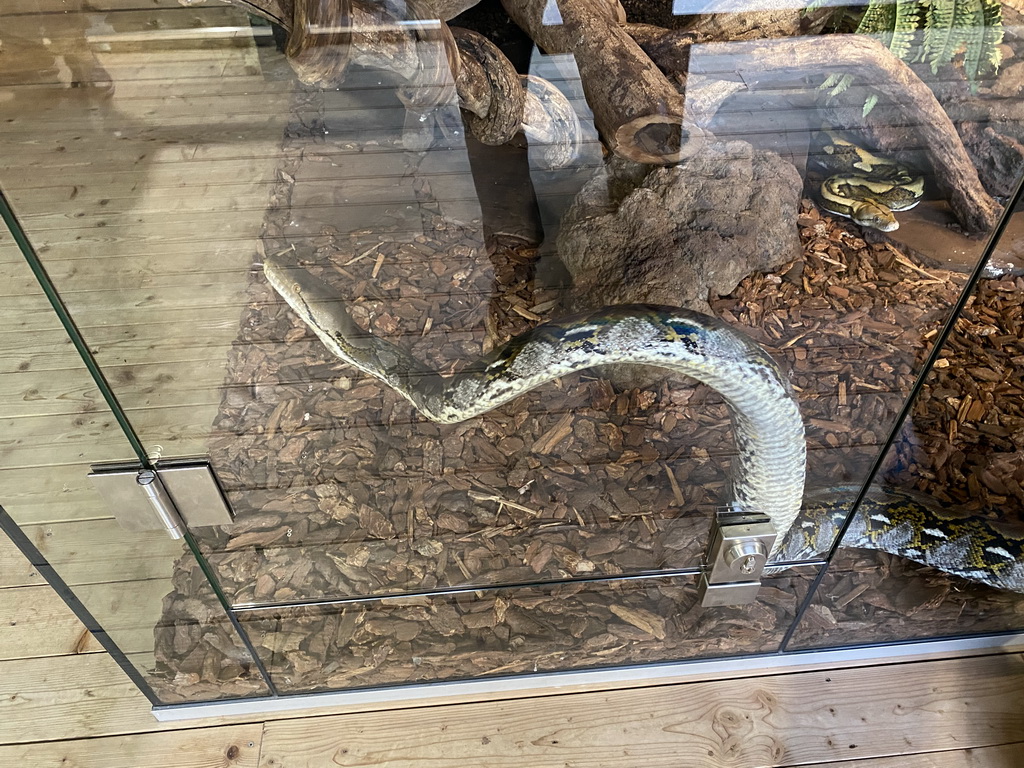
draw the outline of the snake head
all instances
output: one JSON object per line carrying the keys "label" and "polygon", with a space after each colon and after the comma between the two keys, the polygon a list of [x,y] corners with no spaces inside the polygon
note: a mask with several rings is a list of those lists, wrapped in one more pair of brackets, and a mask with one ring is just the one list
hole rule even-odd
{"label": "snake head", "polygon": [[870,202],[862,201],[852,207],[851,219],[862,226],[870,227],[885,232],[891,232],[899,228],[899,224],[891,210],[884,206]]}
{"label": "snake head", "polygon": [[264,272],[271,285],[291,307],[295,313],[333,349],[330,339],[336,344],[338,339],[343,339],[346,344],[356,349],[372,349],[372,343],[366,339],[368,335],[357,326],[348,313],[342,299],[336,290],[298,265],[272,256],[265,256],[263,266]]}

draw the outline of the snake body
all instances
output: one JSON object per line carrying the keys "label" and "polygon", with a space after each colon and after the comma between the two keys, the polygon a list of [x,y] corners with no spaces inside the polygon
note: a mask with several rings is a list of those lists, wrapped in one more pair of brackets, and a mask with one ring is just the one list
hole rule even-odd
{"label": "snake body", "polygon": [[657,366],[691,376],[721,393],[730,409],[738,451],[732,474],[733,495],[742,510],[768,515],[778,532],[778,546],[798,513],[803,493],[806,452],[803,424],[797,402],[780,367],[756,342],[712,317],[682,309],[637,305],[619,306],[540,325],[471,364],[453,377],[444,379],[401,348],[384,339],[362,331],[351,318],[333,288],[303,269],[294,269],[269,256],[263,264],[268,281],[334,355],[387,384],[414,405],[427,419],[450,424],[479,416],[555,378],[598,365],[629,363]]}
{"label": "snake body", "polygon": [[904,166],[873,154],[830,131],[823,131],[826,140],[822,147],[824,155],[818,161],[833,174],[822,181],[819,189],[821,205],[826,211],[850,218],[861,225],[888,232],[900,227],[893,212],[908,210],[917,205],[924,193],[924,179]]}
{"label": "snake body", "polygon": [[[1024,526],[985,519],[965,510],[941,504],[936,500],[913,491],[876,485],[865,496],[843,538],[843,547],[884,551],[994,588],[1024,593]],[[818,557],[829,551],[849,512],[848,504],[834,502],[836,498],[851,499],[859,489],[849,487],[809,492],[804,508],[790,532],[780,554],[785,560],[802,560]]]}
{"label": "snake body", "polygon": [[[688,375],[719,391],[730,408],[738,451],[732,473],[733,496],[742,510],[766,514],[779,534],[768,560],[775,562],[814,559],[828,552],[849,511],[846,506],[812,496],[802,513],[806,452],[803,424],[796,399],[777,363],[753,340],[712,317],[682,309],[641,305],[619,306],[540,325],[472,363],[455,376],[443,378],[399,346],[358,328],[333,288],[305,270],[267,256],[263,268],[270,284],[335,356],[389,385],[430,420],[449,424],[479,416],[557,377],[599,365],[629,363],[657,366]],[[1024,592],[1024,531],[988,522],[903,491],[871,492],[859,509],[843,541],[844,546],[884,550],[990,586]],[[848,500],[856,488],[840,495]]]}

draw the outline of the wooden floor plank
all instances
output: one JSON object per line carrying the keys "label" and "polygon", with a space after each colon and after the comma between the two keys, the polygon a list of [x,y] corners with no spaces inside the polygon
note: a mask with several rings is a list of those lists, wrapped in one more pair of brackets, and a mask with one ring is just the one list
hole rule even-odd
{"label": "wooden floor plank", "polygon": [[[24,14],[57,14],[68,13],[70,9],[84,6],[80,0],[74,5],[68,0],[5,0],[0,6],[0,17]],[[91,12],[120,11],[127,10],[149,9],[154,12],[160,10],[161,17],[169,11],[187,11],[178,0],[89,0],[87,7]]]}
{"label": "wooden floor plank", "polygon": [[1024,764],[1024,741],[1016,743],[998,746],[910,755],[899,755],[861,760],[821,763],[817,763],[807,768],[1021,768]]}
{"label": "wooden floor plank", "polygon": [[[407,709],[409,702],[394,705],[390,711],[365,712],[374,705],[351,705],[344,716],[321,710],[233,718],[234,722],[267,721],[261,768],[361,766],[506,766],[604,768],[797,766],[874,756],[1007,744],[1021,733],[1024,665],[1018,655],[1009,655],[814,672],[593,693],[562,693],[541,698],[473,703],[450,703]],[[102,654],[0,662],[0,745],[175,730],[183,724],[155,722],[146,702],[110,658]],[[931,768],[931,763],[865,764],[864,768]],[[232,722],[226,717],[187,724],[213,726]],[[965,763],[963,768],[980,768],[987,763]]]}
{"label": "wooden floor plank", "polygon": [[8,766],[30,766],[34,768],[226,768],[257,768],[262,735],[262,725],[254,723],[240,725],[69,741],[22,745],[0,746],[0,764]]}
{"label": "wooden floor plank", "polygon": [[371,713],[324,719],[267,723],[261,768],[301,768],[382,765],[399,768],[428,765],[439,768],[486,765],[490,768],[590,768],[689,768],[728,768],[812,764],[816,762],[1001,744],[1018,739],[1024,730],[1024,659],[1017,655],[900,665],[897,686],[892,667],[801,673],[749,680],[722,681],[604,693],[590,693],[542,699],[458,705],[406,713]]}
{"label": "wooden floor plank", "polygon": [[[146,178],[146,189],[179,188],[191,178],[193,185],[224,185],[243,177],[270,183],[276,179],[276,165],[282,154],[277,148],[234,146],[220,157],[195,158],[193,148],[156,147],[145,145],[130,151],[125,146],[109,151],[102,145],[88,157],[65,153],[46,155],[38,159],[27,159],[17,165],[37,171],[9,178],[9,187],[15,194],[22,190],[82,185],[109,186],[113,194],[130,187],[141,171],[168,166],[166,172]],[[384,177],[401,176],[409,172],[406,163],[411,154],[399,148],[377,148],[360,152],[328,144],[307,153],[306,157],[320,164],[323,178],[371,178],[377,168]],[[423,152],[417,165],[425,173],[470,173],[469,164],[464,152],[439,149]]]}
{"label": "wooden floor plank", "polygon": [[109,655],[103,654],[82,655],[0,662],[0,744],[17,744],[175,730],[175,726],[158,723],[150,712],[150,704]]}
{"label": "wooden floor plank", "polygon": [[8,537],[0,531],[0,587],[17,587],[46,584],[44,579]]}
{"label": "wooden floor plank", "polygon": [[0,660],[99,652],[103,649],[67,606],[49,586],[0,589],[0,651]]}
{"label": "wooden floor plank", "polygon": [[22,526],[23,531],[65,582],[71,586],[94,584],[121,583],[126,593],[137,583],[164,580],[169,586],[174,562],[184,553],[184,543],[172,540],[164,531],[131,532],[122,529],[114,519]]}
{"label": "wooden floor plank", "polygon": [[108,654],[87,654],[86,655],[0,661],[0,744],[18,744],[176,730],[181,725],[157,723],[150,712],[150,704]]}

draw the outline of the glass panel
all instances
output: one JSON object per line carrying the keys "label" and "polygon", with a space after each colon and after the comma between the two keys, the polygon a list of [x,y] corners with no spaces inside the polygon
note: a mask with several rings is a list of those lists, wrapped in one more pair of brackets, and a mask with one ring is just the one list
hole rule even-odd
{"label": "glass panel", "polygon": [[239,614],[277,688],[283,692],[304,692],[677,661],[692,658],[776,652],[816,571],[806,566],[766,581],[753,605],[702,609],[692,579],[644,579],[474,591],[440,597],[396,598],[334,606],[247,610]]}
{"label": "glass panel", "polygon": [[[113,512],[86,478],[93,463],[136,460],[136,456],[8,231],[0,228],[0,272],[4,296],[0,306],[0,512],[20,528],[20,533],[41,555],[164,703],[268,694],[268,690],[251,657],[188,549],[162,531],[126,531],[111,516]],[[192,658],[202,661],[203,668],[168,667],[169,650],[188,644],[192,645]],[[192,591],[186,615],[174,597],[184,578]],[[0,580],[0,588],[24,584],[13,571]]]}
{"label": "glass panel", "polygon": [[[19,0],[0,9],[5,54],[0,60],[0,176],[40,255],[152,459],[208,455],[236,512],[235,525],[194,531],[234,607],[287,611],[304,602],[378,598],[432,590],[517,584],[698,570],[714,509],[738,499],[788,529],[806,477],[811,499],[824,490],[840,509],[830,526],[802,519],[773,559],[808,563],[821,559],[887,444],[899,414],[1021,174],[1014,66],[995,79],[980,63],[995,59],[998,30],[970,30],[945,52],[921,51],[917,37],[890,55],[874,14],[831,7],[683,18],[630,1],[624,16],[673,29],[625,25],[570,0],[480,5],[448,20],[463,4],[275,2],[252,5]],[[705,381],[656,374],[636,361],[667,361]],[[421,412],[457,419],[485,404],[496,409],[457,424],[434,424]],[[729,633],[728,624],[710,622],[702,654]],[[1007,15],[1006,54],[1020,47],[1015,15]],[[663,304],[677,309],[608,312],[609,305]],[[578,311],[592,314],[525,334]],[[171,578],[195,571],[183,560]]]}
{"label": "glass panel", "polygon": [[1024,563],[1021,544],[1024,539],[1024,418],[1020,367],[1024,360],[1024,329],[1021,312],[1024,283],[1016,257],[1024,241],[1019,233],[1024,217],[1019,206],[992,259],[988,276],[981,279],[917,397],[910,418],[887,455],[877,481],[860,508],[789,647],[805,648],[954,636],[1024,629]]}
{"label": "glass panel", "polygon": [[[366,54],[337,89],[302,89],[268,37],[235,8],[174,7],[79,14],[77,23],[25,12],[12,17],[13,30],[56,56],[92,61],[90,87],[76,88],[43,72],[12,74],[17,110],[4,135],[14,149],[5,167],[12,199],[90,346],[153,458],[208,454],[235,510],[238,524],[222,531],[195,531],[235,604],[361,596],[456,586],[656,572],[698,567],[713,509],[729,500],[728,457],[736,452],[727,407],[717,391],[620,370],[617,389],[600,371],[575,374],[465,425],[439,427],[423,420],[393,389],[337,362],[251,266],[264,255],[294,258],[333,281],[357,322],[405,345],[426,364],[445,373],[572,307],[552,248],[559,219],[586,177],[603,163],[574,58],[543,55],[528,45],[521,65],[556,85],[530,80],[533,107],[550,98],[584,117],[572,157],[555,162],[551,143],[535,130],[519,146],[492,148],[465,134],[447,62],[414,88],[395,88],[394,60],[409,53],[405,15],[375,10],[388,34],[381,55]],[[438,22],[423,23],[415,53],[425,62],[436,59]],[[461,50],[491,50],[472,35],[460,33]],[[535,260],[542,209],[548,253]],[[72,116],[57,129],[49,119],[57,109]],[[42,175],[23,173],[32,162],[46,167]]]}

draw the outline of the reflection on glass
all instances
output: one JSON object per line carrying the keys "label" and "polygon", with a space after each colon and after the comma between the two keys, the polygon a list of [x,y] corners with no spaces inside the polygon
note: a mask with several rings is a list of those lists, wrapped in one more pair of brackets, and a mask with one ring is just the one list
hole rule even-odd
{"label": "reflection on glass", "polygon": [[[113,516],[124,511],[109,507],[87,479],[92,463],[133,460],[133,451],[61,327],[39,285],[5,230],[0,235],[0,268],[19,299],[0,308],[5,327],[21,330],[6,333],[0,343],[4,366],[0,379],[8,394],[0,402],[4,433],[0,446],[0,504],[22,533],[115,645],[124,653],[159,699],[165,703],[267,694],[267,689],[242,641],[191,556],[163,531],[127,531]],[[169,650],[181,648],[187,641],[204,651],[205,670],[168,666]],[[183,581],[195,582],[187,616],[173,598]],[[198,677],[212,669],[217,670],[215,679]]]}
{"label": "reflection on glass", "polygon": [[1024,627],[1024,490],[1024,414],[1021,410],[1020,362],[1024,362],[1024,336],[1020,318],[1022,277],[1006,271],[1020,245],[1018,211],[1000,242],[987,277],[983,277],[926,379],[905,428],[888,453],[878,482],[859,510],[794,641],[797,647],[829,646],[839,643],[865,643],[1014,630]]}
{"label": "reflection on glass", "polygon": [[700,605],[692,578],[618,581],[468,592],[444,597],[396,598],[334,606],[243,611],[239,617],[281,693],[339,689],[663,662],[776,651],[816,571],[806,567],[766,581],[755,603],[743,607],[703,609]]}
{"label": "reflection on glass", "polygon": [[160,617],[152,634],[155,641],[153,656],[155,662],[148,677],[155,691],[164,703],[173,703],[253,696],[267,696],[270,692],[261,673],[234,625],[228,619],[199,564],[192,555],[187,553],[175,562],[172,589],[160,598]]}
{"label": "reflection on glass", "polygon": [[[517,599],[509,586],[564,581],[699,569],[712,514],[758,480],[794,502],[776,521],[785,542],[776,560],[817,560],[831,548],[1021,174],[1020,66],[992,67],[1023,54],[1015,12],[1001,17],[993,0],[971,7],[935,50],[935,14],[901,12],[899,35],[881,33],[892,6],[757,9],[756,3],[522,2],[319,0],[131,5],[111,0],[20,0],[0,7],[0,183],[152,461],[208,456],[235,512],[234,525],[193,531],[233,606],[270,609],[307,621],[303,601],[374,599],[469,586],[481,588],[481,602]],[[32,280],[4,271],[4,308],[12,318],[0,340],[12,423],[0,451],[18,450],[0,497],[22,525],[112,524],[83,484],[83,469],[95,459],[125,458],[88,382],[77,385],[45,345],[62,344],[24,289]],[[921,400],[957,411],[933,433],[983,436],[1000,456],[940,446],[923,431],[915,449],[897,447],[885,481],[955,503],[961,467],[973,502],[994,510],[1014,502],[1020,425],[1008,417],[986,422],[991,397],[1013,398],[1014,327],[981,312],[962,337],[1000,341],[967,367],[975,389],[939,384]],[[159,551],[169,631],[160,634],[160,664],[180,668],[186,697],[211,695],[215,648],[226,645],[196,590],[208,589],[179,551]],[[480,401],[514,380],[532,383],[571,353],[594,363],[462,423],[431,423],[405,396],[439,388],[503,350]],[[754,346],[735,348],[713,322],[660,314],[651,336],[629,331],[607,307],[641,303],[683,308],[720,320],[777,359],[793,392],[774,403],[753,391],[767,376]],[[797,402],[807,436],[759,430],[791,456],[780,470],[734,428],[728,401],[759,417]],[[654,346],[692,355],[715,372],[731,354],[730,392],[639,365],[601,366],[614,355],[647,353]],[[275,261],[327,283],[326,314],[313,317],[266,280]],[[667,656],[714,655],[730,628],[708,618],[701,642]],[[348,365],[324,341],[375,355],[375,365]],[[1021,268],[1021,250],[1007,246],[997,263],[1005,275]],[[223,650],[226,678],[244,679],[234,649]],[[1018,286],[992,288],[1010,318]],[[795,513],[805,471],[808,504],[790,531]],[[587,317],[529,335],[537,326],[578,314]],[[41,487],[25,481],[42,465],[52,474]],[[832,505],[827,517],[809,514],[820,496]],[[324,685],[292,670],[304,690]],[[0,249],[4,269],[21,257]]]}

